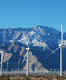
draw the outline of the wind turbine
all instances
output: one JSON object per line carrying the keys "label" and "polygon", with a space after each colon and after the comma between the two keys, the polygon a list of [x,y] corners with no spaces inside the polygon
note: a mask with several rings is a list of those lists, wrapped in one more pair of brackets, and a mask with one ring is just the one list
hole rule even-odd
{"label": "wind turbine", "polygon": [[25,41],[26,41],[25,44],[26,45],[27,45],[26,51],[27,49],[27,51],[24,58],[23,63],[25,61],[25,57],[27,57],[26,63],[27,61],[26,67],[27,69],[26,74],[28,77],[29,73],[29,49],[30,51],[29,45],[29,41],[28,36],[23,33],[23,37],[20,41],[19,39],[18,42]]}
{"label": "wind turbine", "polygon": [[[27,64],[26,65],[27,69],[26,74],[28,77],[29,73],[29,50],[30,50],[29,46],[29,42],[28,35],[26,35],[23,33],[24,38],[20,39],[23,41],[27,41],[25,43],[27,46],[26,51],[27,49],[27,52],[25,56],[27,57],[27,62],[26,60]],[[23,62],[25,60],[24,58]],[[19,41],[20,41],[20,40],[19,39]]]}

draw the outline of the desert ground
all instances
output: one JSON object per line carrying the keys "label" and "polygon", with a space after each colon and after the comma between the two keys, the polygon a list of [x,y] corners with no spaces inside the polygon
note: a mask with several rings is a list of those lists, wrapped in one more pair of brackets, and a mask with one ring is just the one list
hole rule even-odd
{"label": "desert ground", "polygon": [[17,76],[2,76],[1,75],[0,80],[66,80],[66,76],[58,77],[60,76],[54,75],[42,76],[21,76],[15,75]]}

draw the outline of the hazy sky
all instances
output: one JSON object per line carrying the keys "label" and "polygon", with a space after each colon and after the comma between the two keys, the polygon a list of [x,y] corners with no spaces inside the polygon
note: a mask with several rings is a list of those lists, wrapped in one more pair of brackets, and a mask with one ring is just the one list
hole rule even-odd
{"label": "hazy sky", "polygon": [[66,30],[66,0],[0,0],[0,28],[3,27],[3,28],[6,27],[12,27],[10,26],[15,27],[22,27],[20,26],[25,27],[32,27],[34,25],[42,25],[57,28],[55,29],[60,29],[60,25],[62,22],[64,31],[66,31],[65,28]]}

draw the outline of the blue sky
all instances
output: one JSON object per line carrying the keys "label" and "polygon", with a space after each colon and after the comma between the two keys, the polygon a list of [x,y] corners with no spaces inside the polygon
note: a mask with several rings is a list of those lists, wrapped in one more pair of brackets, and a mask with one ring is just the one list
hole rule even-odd
{"label": "blue sky", "polygon": [[63,26],[63,30],[66,31],[66,0],[0,0],[0,28],[15,27],[31,27],[35,25],[42,25],[56,28],[56,29],[60,30],[60,25],[62,22]]}

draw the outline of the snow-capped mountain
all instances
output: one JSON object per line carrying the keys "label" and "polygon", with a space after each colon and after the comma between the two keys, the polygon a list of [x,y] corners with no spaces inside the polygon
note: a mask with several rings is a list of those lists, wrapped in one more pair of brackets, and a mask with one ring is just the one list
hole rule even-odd
{"label": "snow-capped mountain", "polygon": [[[9,69],[10,71],[12,67],[12,69],[16,69],[18,68],[17,64],[19,64],[19,68],[26,69],[26,47],[28,46],[30,47],[29,56],[29,62],[30,70],[34,71],[37,70],[45,70],[43,71],[47,70],[46,71],[51,69],[55,70],[54,69],[58,70],[59,68],[59,50],[58,45],[60,38],[60,32],[52,28],[41,26],[40,25],[30,28],[24,29],[26,28],[12,28],[4,29],[0,29],[0,49],[4,51],[4,55],[5,54],[7,53],[11,55],[7,55],[5,59],[4,57],[3,66],[4,66],[3,68],[7,67],[6,66],[7,61],[9,64],[8,70]],[[66,66],[65,62],[66,58],[65,49],[63,49],[63,53],[64,51],[63,55],[64,59],[63,57],[63,70],[66,70]],[[66,33],[64,33],[64,39],[66,39]],[[15,66],[16,64],[16,68]],[[10,65],[11,64],[13,65]]]}

